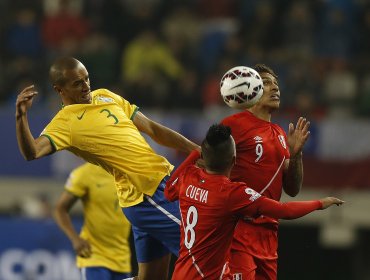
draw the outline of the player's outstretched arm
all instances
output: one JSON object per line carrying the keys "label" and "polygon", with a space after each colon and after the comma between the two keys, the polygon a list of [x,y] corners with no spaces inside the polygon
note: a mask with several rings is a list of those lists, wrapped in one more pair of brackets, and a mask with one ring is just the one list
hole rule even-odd
{"label": "player's outstretched arm", "polygon": [[140,131],[148,135],[156,142],[164,146],[177,149],[177,150],[185,152],[190,153],[191,151],[196,149],[200,151],[200,147],[180,134],[148,118],[139,111],[134,117],[133,122],[138,129]]}
{"label": "player's outstretched arm", "polygon": [[53,148],[49,140],[45,137],[41,137],[34,139],[30,130],[28,121],[27,114],[28,109],[32,106],[33,99],[37,94],[33,85],[26,88],[17,96],[16,105],[16,133],[18,145],[21,153],[26,160],[31,160],[39,158],[52,152]]}
{"label": "player's outstretched arm", "polygon": [[72,207],[78,199],[77,197],[65,191],[64,191],[60,197],[58,201],[54,210],[54,216],[55,220],[58,225],[67,236],[70,240],[75,251],[78,256],[86,258],[91,256],[91,247],[88,241],[82,239],[76,231],[73,225],[70,217],[69,212]]}
{"label": "player's outstretched arm", "polygon": [[290,202],[282,203],[276,201],[262,196],[255,201],[251,206],[256,208],[258,215],[264,215],[278,219],[294,219],[299,218],[308,214],[316,210],[325,209],[335,204],[340,205],[345,202],[337,198],[331,197],[324,198],[320,200],[312,201],[294,201]]}
{"label": "player's outstretched arm", "polygon": [[304,118],[300,116],[295,127],[292,122],[289,125],[288,139],[288,143],[290,151],[290,158],[291,159],[287,160],[284,172],[284,181],[283,186],[284,190],[288,195],[293,197],[297,195],[301,188],[303,180],[303,173],[302,150],[304,146],[310,135],[309,128],[310,123]]}

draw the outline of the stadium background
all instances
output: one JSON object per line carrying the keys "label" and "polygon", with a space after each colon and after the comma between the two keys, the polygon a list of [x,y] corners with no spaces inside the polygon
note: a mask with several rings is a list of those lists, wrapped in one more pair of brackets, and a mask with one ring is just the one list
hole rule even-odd
{"label": "stadium background", "polygon": [[[298,199],[316,198],[333,194],[348,202],[341,208],[317,213],[296,221],[281,222],[280,243],[279,279],[310,279],[363,280],[370,279],[370,205],[370,172],[370,5],[368,0],[318,0],[304,1],[282,0],[191,0],[185,1],[158,0],[0,0],[0,126],[3,134],[0,138],[1,150],[0,179],[0,280],[72,280],[77,279],[70,243],[56,227],[51,217],[50,210],[61,191],[68,172],[82,162],[64,152],[33,162],[24,162],[17,148],[14,125],[14,103],[19,90],[30,84],[35,84],[40,92],[29,115],[33,134],[37,136],[60,106],[58,98],[48,83],[47,72],[50,64],[57,56],[72,55],[81,60],[89,70],[92,88],[106,87],[140,106],[144,113],[198,142],[202,139],[208,126],[234,111],[225,107],[219,96],[219,79],[226,70],[235,65],[253,65],[259,61],[269,65],[278,73],[282,95],[280,112],[274,115],[274,119],[285,128],[300,115],[310,118],[312,136],[304,150],[305,177],[303,190]],[[178,164],[184,156],[154,145],[155,149],[169,158],[174,164]],[[81,223],[81,207],[74,209],[76,226]]]}

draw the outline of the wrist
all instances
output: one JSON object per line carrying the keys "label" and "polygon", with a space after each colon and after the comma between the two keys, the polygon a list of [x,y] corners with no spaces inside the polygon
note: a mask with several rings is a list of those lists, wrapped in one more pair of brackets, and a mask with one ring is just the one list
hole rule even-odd
{"label": "wrist", "polygon": [[16,111],[15,118],[18,119],[22,118],[22,117],[26,116],[27,113],[25,112]]}
{"label": "wrist", "polygon": [[295,154],[291,154],[290,160],[294,160],[292,161],[297,160],[301,160],[303,155],[302,151],[299,152]]}

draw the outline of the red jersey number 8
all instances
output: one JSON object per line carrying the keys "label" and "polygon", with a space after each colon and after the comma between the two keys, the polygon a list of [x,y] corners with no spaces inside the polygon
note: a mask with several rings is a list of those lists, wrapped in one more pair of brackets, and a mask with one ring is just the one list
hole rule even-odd
{"label": "red jersey number 8", "polygon": [[184,243],[187,249],[191,249],[193,247],[195,240],[196,235],[194,229],[195,225],[196,226],[198,219],[198,213],[196,207],[192,206],[190,206],[187,213],[186,218],[186,226],[184,230],[184,235],[185,235],[184,239]]}

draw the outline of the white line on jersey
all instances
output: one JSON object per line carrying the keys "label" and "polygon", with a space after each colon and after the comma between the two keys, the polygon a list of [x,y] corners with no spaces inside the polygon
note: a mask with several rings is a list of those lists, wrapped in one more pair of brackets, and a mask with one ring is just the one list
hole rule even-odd
{"label": "white line on jersey", "polygon": [[279,172],[284,163],[285,159],[285,156],[284,156],[282,161],[280,165],[275,173],[271,179],[265,187],[265,188],[261,190],[260,194],[262,194],[271,184]]}
{"label": "white line on jersey", "polygon": [[[190,257],[191,256],[193,264],[198,272],[202,278],[206,277],[204,275],[197,264],[195,258],[192,254],[190,249],[188,249],[188,253]],[[183,217],[182,215],[180,203],[179,201],[179,206],[181,219],[183,226],[184,224]]]}
{"label": "white line on jersey", "polygon": [[222,280],[222,278],[224,274],[227,267],[228,263],[226,262],[223,267],[219,280]]}
{"label": "white line on jersey", "polygon": [[180,220],[165,209],[156,203],[151,197],[147,196],[145,196],[146,198],[149,202],[150,203],[159,210],[172,220],[178,224],[181,225],[181,224]]}

